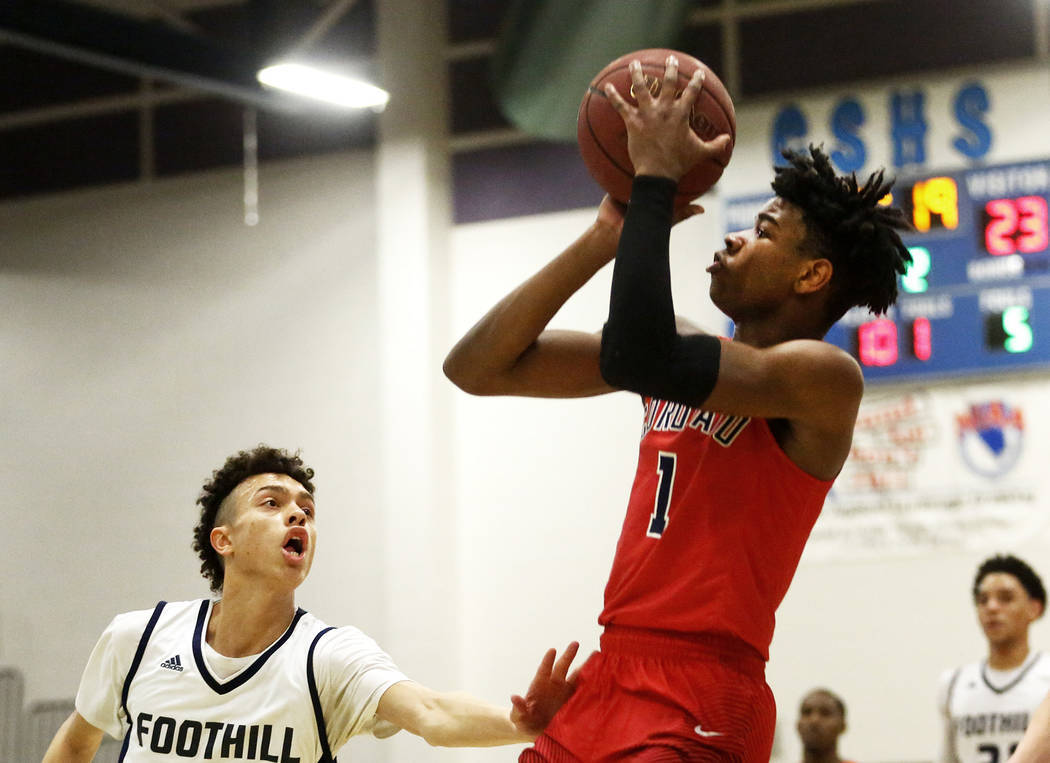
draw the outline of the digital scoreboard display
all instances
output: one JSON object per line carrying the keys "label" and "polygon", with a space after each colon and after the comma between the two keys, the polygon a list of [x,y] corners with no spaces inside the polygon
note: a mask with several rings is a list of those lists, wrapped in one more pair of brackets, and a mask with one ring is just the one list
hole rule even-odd
{"label": "digital scoreboard display", "polygon": [[[887,315],[877,317],[862,309],[853,309],[827,333],[826,339],[850,352],[860,362],[869,381],[996,372],[1050,365],[1050,159],[916,177],[898,176],[891,202],[905,210],[916,231],[902,236],[914,259],[906,274],[900,278],[898,302]],[[771,195],[730,200],[727,204],[727,230],[751,227],[754,213]]]}

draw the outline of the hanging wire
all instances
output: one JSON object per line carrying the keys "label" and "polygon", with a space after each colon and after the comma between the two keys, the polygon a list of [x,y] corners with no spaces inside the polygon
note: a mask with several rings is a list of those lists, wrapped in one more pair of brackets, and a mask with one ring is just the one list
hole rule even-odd
{"label": "hanging wire", "polygon": [[248,226],[254,226],[258,224],[260,219],[258,205],[259,198],[258,185],[258,150],[257,113],[254,108],[245,108],[243,118],[244,196],[244,223]]}

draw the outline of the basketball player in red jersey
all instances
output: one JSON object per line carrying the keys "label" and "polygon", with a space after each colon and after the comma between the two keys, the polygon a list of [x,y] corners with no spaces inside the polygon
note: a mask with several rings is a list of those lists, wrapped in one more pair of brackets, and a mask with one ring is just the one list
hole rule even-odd
{"label": "basketball player in red jersey", "polygon": [[[613,89],[606,93],[625,120],[636,179],[625,211],[606,197],[593,224],[573,244],[492,308],[452,349],[443,368],[452,381],[470,394],[578,397],[628,389],[642,396],[645,419],[637,472],[605,595],[601,650],[584,665],[576,691],[521,761],[769,761],[776,707],[763,675],[777,610],[832,482],[847,456],[863,387],[861,369],[847,353],[821,340],[830,326],[853,304],[884,312],[896,298],[897,278],[910,258],[896,231],[908,227],[900,210],[877,204],[889,189],[878,172],[859,188],[855,177],[837,177],[822,151],[788,155],[789,165],[775,170],[774,197],[758,212],[753,229],[730,234],[709,268],[711,300],[736,323],[732,341],[677,326],[671,300],[668,243],[672,223],[701,209],[673,210],[676,181],[699,160],[722,154],[727,137],[705,143],[689,128],[689,113],[702,87],[702,74],[693,78],[680,98],[674,96],[677,61],[668,59],[664,87],[650,95],[636,61],[631,70],[639,105],[631,106]],[[567,299],[615,256],[609,319],[599,334],[547,330],[547,324]]]}

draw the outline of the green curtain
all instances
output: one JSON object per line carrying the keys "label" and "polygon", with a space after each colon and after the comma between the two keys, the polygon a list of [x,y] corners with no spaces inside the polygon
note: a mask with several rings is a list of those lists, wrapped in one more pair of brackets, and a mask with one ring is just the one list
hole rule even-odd
{"label": "green curtain", "polygon": [[692,5],[691,0],[514,0],[507,11],[497,50],[493,58],[493,85],[497,100],[505,116],[519,129],[539,137],[567,141],[575,139],[577,111],[589,82],[607,63],[631,51],[647,48],[673,48]]}

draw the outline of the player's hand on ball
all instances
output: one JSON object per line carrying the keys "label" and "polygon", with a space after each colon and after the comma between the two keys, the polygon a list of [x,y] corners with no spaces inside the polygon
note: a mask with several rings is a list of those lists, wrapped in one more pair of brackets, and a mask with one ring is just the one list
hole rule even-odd
{"label": "player's hand on ball", "polygon": [[706,210],[700,205],[695,203],[691,203],[686,205],[675,207],[673,212],[672,225],[675,225],[685,220],[697,215],[703,214]]}
{"label": "player's hand on ball", "polygon": [[723,157],[730,149],[731,137],[723,134],[710,141],[703,141],[692,128],[690,121],[694,105],[703,89],[705,74],[702,69],[697,69],[680,95],[676,94],[675,87],[678,77],[678,59],[672,55],[667,58],[663,80],[655,95],[647,87],[640,61],[632,61],[629,68],[631,76],[633,94],[637,101],[637,106],[630,104],[611,83],[606,84],[605,91],[612,105],[624,120],[628,136],[628,152],[635,169],[635,174],[668,177],[676,182],[703,159]]}
{"label": "player's hand on ball", "polygon": [[534,738],[543,732],[555,714],[574,692],[579,673],[579,667],[569,676],[568,671],[577,653],[579,646],[578,642],[571,642],[561,656],[556,659],[556,650],[552,648],[546,652],[524,697],[517,695],[512,696],[511,720],[518,729]]}
{"label": "player's hand on ball", "polygon": [[608,194],[606,194],[599,205],[597,217],[597,224],[606,226],[612,230],[618,235],[622,229],[626,208],[625,204],[614,199]]}
{"label": "player's hand on ball", "polygon": [[[619,235],[622,230],[626,209],[626,205],[614,199],[607,193],[598,207],[597,224],[606,226]],[[672,225],[676,224],[696,215],[703,214],[705,210],[700,204],[690,203],[674,207]]]}

